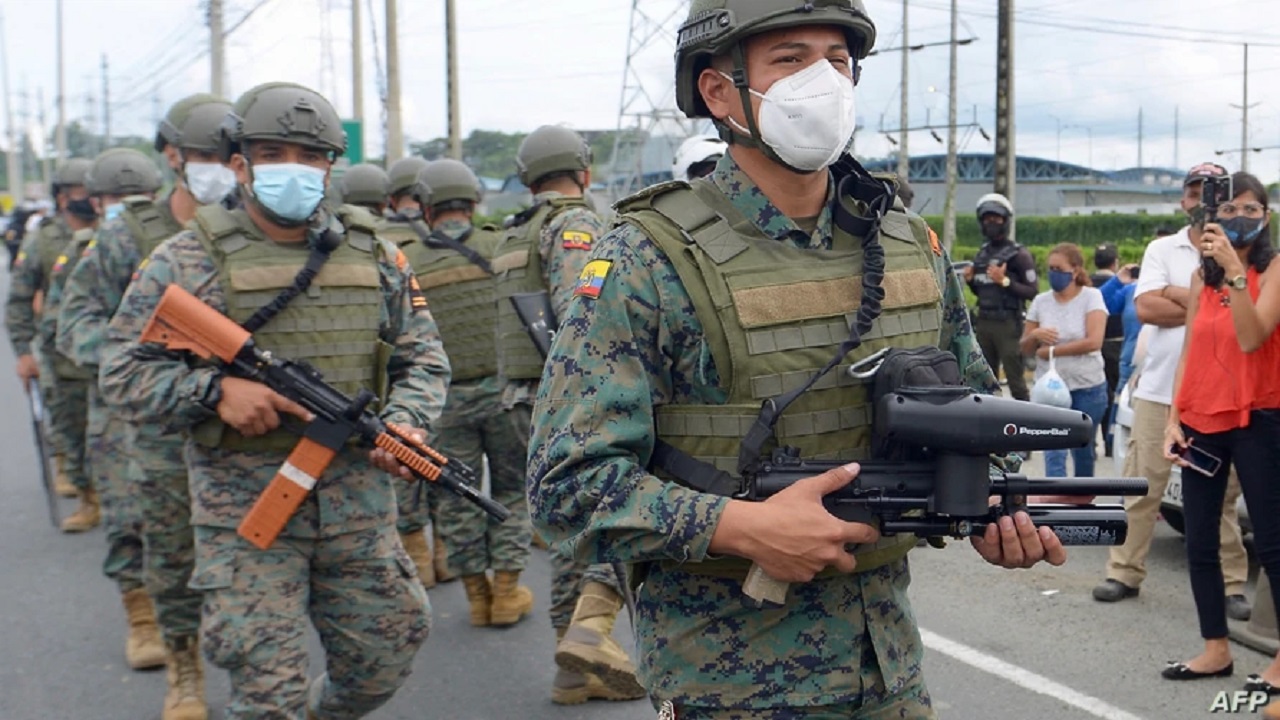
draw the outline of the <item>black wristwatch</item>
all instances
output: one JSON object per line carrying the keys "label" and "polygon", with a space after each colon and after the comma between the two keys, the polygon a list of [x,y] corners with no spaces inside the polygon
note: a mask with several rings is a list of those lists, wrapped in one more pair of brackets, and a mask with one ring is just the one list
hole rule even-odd
{"label": "black wristwatch", "polygon": [[1247,279],[1245,275],[1237,275],[1229,280],[1227,283],[1231,288],[1238,290],[1245,290],[1247,287]]}
{"label": "black wristwatch", "polygon": [[197,399],[197,403],[206,409],[216,414],[217,408],[221,401],[223,396],[221,384],[224,375],[221,373],[215,373],[206,388],[203,396]]}

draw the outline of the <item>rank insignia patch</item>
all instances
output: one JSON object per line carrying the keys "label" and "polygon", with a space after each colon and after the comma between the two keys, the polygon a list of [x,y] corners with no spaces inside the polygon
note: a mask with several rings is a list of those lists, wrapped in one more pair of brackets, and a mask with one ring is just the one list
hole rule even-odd
{"label": "rank insignia patch", "polygon": [[409,286],[411,303],[411,307],[416,310],[428,308],[428,304],[427,300],[423,294],[416,276],[411,275],[409,279]]}

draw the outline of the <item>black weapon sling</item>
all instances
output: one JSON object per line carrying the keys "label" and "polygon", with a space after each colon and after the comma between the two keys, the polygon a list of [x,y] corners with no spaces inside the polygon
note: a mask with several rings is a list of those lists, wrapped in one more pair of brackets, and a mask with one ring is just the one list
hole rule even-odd
{"label": "black weapon sling", "polygon": [[272,301],[255,311],[251,317],[242,324],[243,328],[251,333],[255,333],[278,314],[301,293],[307,290],[318,273],[331,256],[332,252],[340,246],[343,237],[328,228],[318,236],[303,267],[290,286],[283,289]]}
{"label": "black weapon sling", "polygon": [[452,250],[462,255],[469,261],[482,269],[489,275],[493,275],[493,269],[489,262],[473,249],[465,245],[466,240],[470,237],[474,229],[469,227],[459,238],[455,239],[438,230],[428,230],[420,220],[406,219],[408,223],[424,244],[431,246],[441,246]]}

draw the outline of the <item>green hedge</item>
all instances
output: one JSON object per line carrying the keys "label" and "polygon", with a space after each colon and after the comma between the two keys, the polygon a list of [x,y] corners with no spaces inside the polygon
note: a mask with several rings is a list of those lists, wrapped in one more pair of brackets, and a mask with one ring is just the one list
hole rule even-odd
{"label": "green hedge", "polygon": [[[1144,243],[1156,236],[1156,230],[1161,227],[1180,228],[1187,223],[1185,215],[1132,215],[1109,214],[1084,216],[1049,216],[1019,217],[1016,222],[1017,241],[1025,246],[1051,246],[1065,242],[1075,243],[1085,248],[1107,243],[1121,244],[1127,241],[1140,241]],[[957,213],[957,231],[955,246],[980,246],[984,241],[976,218],[970,213]],[[942,215],[924,216],[930,226],[941,235],[945,220]]]}

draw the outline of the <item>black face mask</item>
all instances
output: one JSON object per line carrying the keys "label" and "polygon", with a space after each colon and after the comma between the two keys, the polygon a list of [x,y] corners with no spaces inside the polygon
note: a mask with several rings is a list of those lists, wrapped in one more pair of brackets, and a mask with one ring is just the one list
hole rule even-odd
{"label": "black face mask", "polygon": [[999,242],[1004,240],[1006,236],[1006,228],[1004,224],[984,223],[982,226],[982,232],[985,238],[994,242]]}
{"label": "black face mask", "polygon": [[66,207],[66,211],[77,218],[83,221],[90,222],[97,219],[98,215],[89,199],[68,200]]}

